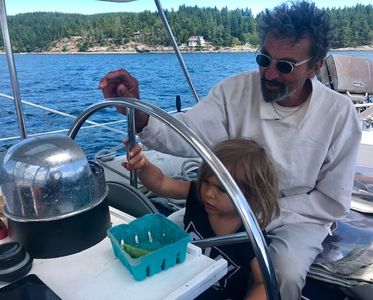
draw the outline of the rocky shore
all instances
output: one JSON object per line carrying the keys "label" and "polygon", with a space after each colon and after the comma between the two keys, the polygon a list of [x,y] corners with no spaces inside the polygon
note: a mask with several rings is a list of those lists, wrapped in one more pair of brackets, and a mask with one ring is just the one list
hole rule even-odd
{"label": "rocky shore", "polygon": [[[86,51],[77,51],[72,50],[64,51],[59,51],[56,49],[52,49],[51,51],[43,52],[41,53],[52,54],[95,54],[99,53],[104,54],[123,54],[156,53],[174,53],[173,47],[158,46],[160,47],[151,47],[143,49],[135,49],[120,47],[115,48],[109,47],[97,47],[91,48]],[[234,52],[255,52],[256,48],[245,46],[238,46],[234,47],[227,47],[216,49],[201,49],[203,50],[179,49],[183,53],[211,53]],[[344,48],[332,49],[332,51],[373,51],[373,45],[365,45],[367,46],[352,47]]]}
{"label": "rocky shore", "polygon": [[354,50],[359,51],[373,51],[373,45],[364,45],[362,46],[355,47],[351,47],[343,48],[333,49],[333,51],[356,51]]}
{"label": "rocky shore", "polygon": [[[82,41],[81,37],[77,36],[73,36],[75,37],[65,38],[60,40],[53,44],[47,53],[118,53],[173,53],[174,51],[171,46],[162,46],[164,45],[151,46],[137,42],[129,42],[125,44],[119,45],[112,44],[108,46],[101,46],[97,45],[88,47],[82,51],[81,47]],[[184,45],[179,46],[180,51],[185,53],[192,52],[190,53],[199,52],[245,52],[257,50],[253,47],[247,46],[225,47],[211,47],[211,46],[198,49]]]}
{"label": "rocky shore", "polygon": [[[58,41],[53,44],[48,53],[65,53],[69,54],[76,53],[173,53],[174,51],[171,46],[164,46],[160,45],[156,46],[151,46],[134,41],[126,43],[127,44],[117,45],[113,44],[108,46],[101,46],[97,45],[88,47],[81,52],[82,37],[78,36],[72,36],[74,37],[65,38]],[[211,47],[211,46],[200,49],[189,47],[185,45],[180,45],[180,51],[184,53],[200,53],[223,52],[255,52],[256,48],[249,45],[241,45],[233,47]],[[332,49],[335,50],[340,50],[373,51],[373,45],[365,45],[358,47],[351,48]]]}
{"label": "rocky shore", "polygon": [[[156,46],[151,46],[137,42],[129,42],[125,44],[119,45],[112,44],[108,46],[100,46],[98,45],[82,48],[82,37],[79,36],[67,37],[53,43],[48,51],[36,52],[31,53],[58,54],[94,54],[98,53],[107,54],[123,54],[146,53],[174,53],[172,46],[164,46],[160,45]],[[178,47],[182,53],[209,53],[232,52],[255,52],[256,48],[249,45],[241,45],[233,47],[213,47],[211,46],[198,49],[182,45]],[[336,49],[332,51],[373,51],[373,44],[371,45],[365,45],[357,47],[352,47]]]}

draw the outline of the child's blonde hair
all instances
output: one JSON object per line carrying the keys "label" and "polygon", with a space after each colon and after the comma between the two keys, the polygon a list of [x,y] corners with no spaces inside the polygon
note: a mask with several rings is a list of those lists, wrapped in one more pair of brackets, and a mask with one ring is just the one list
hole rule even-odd
{"label": "child's blonde hair", "polygon": [[[263,230],[270,222],[273,219],[279,215],[279,210],[278,198],[279,196],[277,175],[273,165],[272,161],[266,153],[264,149],[253,140],[244,138],[234,138],[216,144],[212,149],[214,153],[227,169],[240,188],[243,194],[247,200],[257,219]],[[214,174],[207,164],[204,161],[199,168],[199,174],[197,184],[197,191],[200,198],[201,182]]]}

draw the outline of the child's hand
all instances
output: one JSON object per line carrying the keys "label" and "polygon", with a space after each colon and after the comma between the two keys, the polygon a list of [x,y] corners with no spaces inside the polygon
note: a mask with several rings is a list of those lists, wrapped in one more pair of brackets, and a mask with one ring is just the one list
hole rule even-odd
{"label": "child's hand", "polygon": [[[123,162],[122,165],[124,167],[128,170],[130,171],[132,170],[136,170],[140,171],[146,165],[147,161],[142,151],[141,146],[138,144],[133,147],[131,151],[129,151],[127,155],[128,159],[128,162]],[[128,142],[124,140],[124,145],[127,146]]]}

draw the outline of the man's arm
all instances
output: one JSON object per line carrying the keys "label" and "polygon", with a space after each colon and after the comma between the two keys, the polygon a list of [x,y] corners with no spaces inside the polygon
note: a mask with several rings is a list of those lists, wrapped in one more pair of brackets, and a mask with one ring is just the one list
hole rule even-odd
{"label": "man's arm", "polygon": [[[224,96],[222,92],[217,86],[202,103],[201,102],[186,113],[180,113],[176,115],[176,118],[194,131],[209,145],[216,143],[216,133],[219,132],[225,134],[226,129],[220,125],[225,116],[221,106],[222,102],[220,98]],[[135,127],[137,132],[145,145],[154,149],[167,153],[177,154],[183,156],[197,156],[188,144],[171,129],[163,123],[153,118],[149,119],[149,115],[139,110],[135,110]],[[128,97],[140,99],[139,87],[137,79],[129,74],[128,70],[118,69],[107,74],[100,80],[99,87],[102,91],[105,98]],[[117,109],[121,114],[126,114],[126,109],[121,107]],[[153,138],[157,135],[157,139]]]}
{"label": "man's arm", "polygon": [[[227,138],[228,137],[226,103],[227,100],[222,87],[218,85],[211,90],[208,96],[185,113],[177,113],[175,116],[178,120],[189,128],[209,146]],[[173,130],[162,122],[150,117],[148,124],[139,135],[143,144],[153,149],[166,153],[187,157],[195,157],[196,154],[189,144]],[[153,139],[155,135],[157,138]]]}

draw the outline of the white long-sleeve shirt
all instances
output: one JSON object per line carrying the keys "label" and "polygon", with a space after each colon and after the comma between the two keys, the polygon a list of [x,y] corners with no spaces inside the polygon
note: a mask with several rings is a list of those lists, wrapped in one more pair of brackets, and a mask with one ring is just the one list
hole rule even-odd
{"label": "white long-sleeve shirt", "polygon": [[[198,134],[206,144],[210,146],[224,139],[235,137],[253,137],[273,158],[279,178],[280,193],[284,196],[280,199],[281,217],[274,221],[270,228],[276,227],[284,223],[313,222],[328,224],[344,215],[349,209],[356,157],[361,137],[361,128],[357,113],[350,99],[326,87],[316,79],[312,80],[312,93],[305,109],[299,109],[284,118],[280,117],[271,103],[264,102],[260,88],[259,72],[244,72],[223,81],[212,89],[207,97],[187,112],[178,114],[177,118]],[[193,155],[193,150],[162,123],[150,117],[149,122],[140,135],[143,143],[157,150],[184,156]]]}

